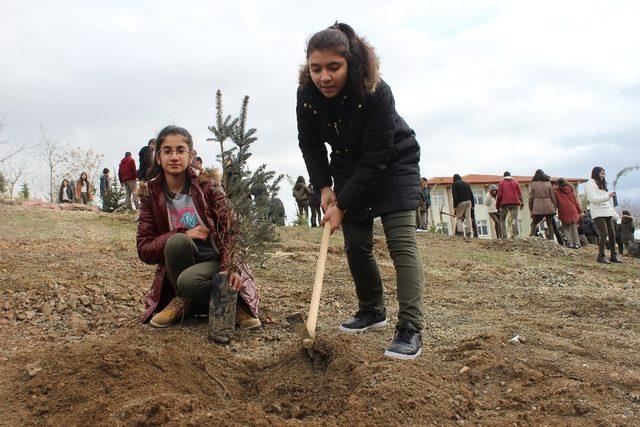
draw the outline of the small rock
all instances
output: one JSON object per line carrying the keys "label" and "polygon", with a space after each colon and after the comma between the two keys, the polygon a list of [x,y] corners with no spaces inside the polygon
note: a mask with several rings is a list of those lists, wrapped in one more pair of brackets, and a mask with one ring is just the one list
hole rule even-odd
{"label": "small rock", "polygon": [[83,295],[79,297],[80,301],[84,306],[88,306],[91,305],[91,299],[87,295]]}
{"label": "small rock", "polygon": [[526,340],[526,338],[525,338],[520,335],[516,335],[507,341],[512,344],[517,344],[524,343]]}
{"label": "small rock", "polygon": [[36,311],[30,310],[25,313],[25,316],[26,320],[30,320],[33,319],[36,315],[37,314]]}
{"label": "small rock", "polygon": [[45,302],[41,305],[40,310],[45,316],[47,316],[51,315],[53,310],[50,304],[46,302]]}
{"label": "small rock", "polygon": [[460,376],[461,375],[466,373],[471,369],[467,366],[463,366],[459,371]]}
{"label": "small rock", "polygon": [[37,374],[42,371],[42,369],[39,365],[39,361],[25,365],[25,369],[30,377],[34,377]]}
{"label": "small rock", "polygon": [[88,332],[89,328],[86,322],[81,316],[77,315],[73,315],[70,319],[70,323],[71,327],[77,331]]}

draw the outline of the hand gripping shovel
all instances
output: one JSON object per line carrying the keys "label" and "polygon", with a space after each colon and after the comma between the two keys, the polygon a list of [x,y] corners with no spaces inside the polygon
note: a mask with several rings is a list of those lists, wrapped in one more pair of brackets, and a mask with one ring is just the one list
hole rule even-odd
{"label": "hand gripping shovel", "polygon": [[314,347],[316,339],[315,334],[321,292],[331,228],[331,224],[327,221],[324,226],[319,255],[315,275],[315,279],[313,287],[310,307],[306,324],[301,313],[296,313],[289,316],[286,319],[292,328],[298,335],[301,338],[303,347],[310,350]]}

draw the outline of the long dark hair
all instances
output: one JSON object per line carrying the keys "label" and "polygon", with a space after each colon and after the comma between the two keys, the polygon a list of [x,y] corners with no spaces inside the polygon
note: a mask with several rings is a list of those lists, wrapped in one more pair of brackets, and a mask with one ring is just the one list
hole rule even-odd
{"label": "long dark hair", "polygon": [[593,168],[591,173],[591,177],[595,182],[600,190],[608,191],[606,179],[604,178],[600,178],[600,172],[605,170],[601,167],[597,166]]}
{"label": "long dark hair", "polygon": [[[89,184],[88,180],[88,176],[86,172],[83,171],[80,175],[79,180],[77,181],[81,182],[84,181],[88,184],[87,185]],[[84,174],[85,178],[83,179],[82,177]]]}
{"label": "long dark hair", "polygon": [[[306,51],[306,59],[316,50],[330,50],[346,59],[348,66],[348,82],[350,86],[361,98],[368,92],[374,92],[378,79],[379,61],[372,46],[367,43],[365,39],[357,35],[352,27],[347,24],[336,22],[335,24],[314,34],[308,41]],[[308,73],[308,64],[304,63],[303,68],[303,73]]]}
{"label": "long dark hair", "polygon": [[163,168],[156,160],[160,155],[161,147],[165,140],[167,136],[174,135],[179,135],[183,137],[185,143],[187,143],[189,150],[193,150],[193,142],[192,137],[189,132],[185,129],[181,127],[173,125],[168,125],[161,130],[156,138],[156,146],[155,151],[154,166],[150,174],[147,178],[150,180],[155,177],[159,174],[163,172]]}
{"label": "long dark hair", "polygon": [[536,170],[534,176],[533,175],[532,181],[550,181],[550,177],[544,173],[541,169],[537,169],[539,170]]}

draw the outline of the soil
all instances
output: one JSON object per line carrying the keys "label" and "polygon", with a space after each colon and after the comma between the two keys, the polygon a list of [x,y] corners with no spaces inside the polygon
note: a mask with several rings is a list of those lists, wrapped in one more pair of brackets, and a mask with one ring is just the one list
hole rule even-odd
{"label": "soil", "polygon": [[385,358],[382,353],[392,338],[396,310],[394,270],[380,228],[376,226],[375,253],[384,280],[390,324],[386,329],[357,336],[341,334],[336,326],[356,310],[355,295],[339,233],[332,237],[318,323],[318,343],[326,357],[313,361],[286,324],[285,316],[308,308],[321,230],[285,226],[266,266],[254,271],[262,294],[261,331],[238,331],[228,347],[208,343],[206,318],[190,317],[177,326],[159,331],[137,322],[155,268],[139,262],[135,249],[135,221],[131,215],[51,210],[0,204],[0,425],[284,425],[378,425],[397,424],[468,425],[640,425],[640,260],[624,257],[624,265],[596,265],[596,247],[569,250],[542,239],[465,242],[457,238],[424,233],[416,235],[425,266],[423,354],[412,363]]}

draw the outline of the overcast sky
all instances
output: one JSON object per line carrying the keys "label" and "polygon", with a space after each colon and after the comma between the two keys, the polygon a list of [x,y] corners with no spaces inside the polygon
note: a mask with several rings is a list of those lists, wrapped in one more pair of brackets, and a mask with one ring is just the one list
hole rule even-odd
{"label": "overcast sky", "polygon": [[[440,1],[322,1],[194,1],[172,2],[150,1],[0,1],[0,115],[6,114],[7,133],[38,140],[40,124],[72,145],[104,153],[106,167],[117,165],[126,150],[134,153],[166,124],[182,125],[194,135],[195,146],[207,165],[215,162],[216,147],[206,141],[214,115],[215,89],[222,89],[227,113],[237,114],[243,94],[250,95],[249,125],[259,130],[253,160],[295,177],[306,172],[297,144],[295,101],[298,65],[304,61],[305,40],[312,34],[338,20],[348,23],[372,43],[381,59],[381,71],[394,93],[397,110],[415,130],[422,149],[421,174],[426,177],[473,173],[501,174],[506,169],[514,174],[531,175],[537,167],[554,176],[587,177],[594,165],[604,166],[611,179],[621,167],[640,162],[640,24],[640,1]],[[640,196],[640,171],[621,180],[618,189],[623,197]],[[42,167],[33,162],[29,178],[42,196],[45,182]],[[280,190],[290,219],[295,211],[288,183]]]}

